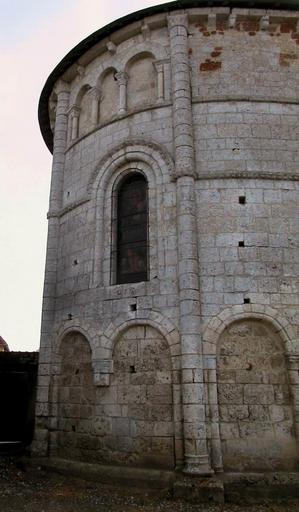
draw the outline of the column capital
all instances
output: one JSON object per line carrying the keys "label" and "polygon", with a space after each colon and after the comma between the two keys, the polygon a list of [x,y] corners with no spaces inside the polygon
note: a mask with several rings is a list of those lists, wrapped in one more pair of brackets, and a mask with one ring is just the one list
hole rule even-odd
{"label": "column capital", "polygon": [[292,367],[292,369],[299,370],[299,353],[287,353],[286,355],[286,359],[289,366],[290,367]]}
{"label": "column capital", "polygon": [[128,76],[126,72],[120,71],[115,74],[115,77],[119,85],[126,85],[128,80]]}
{"label": "column capital", "polygon": [[155,69],[158,73],[161,72],[163,72],[165,62],[169,62],[169,59],[163,59],[161,60],[157,60],[153,61],[153,66],[154,64]]}
{"label": "column capital", "polygon": [[69,108],[68,113],[72,118],[75,117],[79,117],[81,109],[78,105],[73,105]]}
{"label": "column capital", "polygon": [[89,94],[92,99],[98,101],[101,99],[102,93],[100,88],[95,86],[90,89],[88,94]]}
{"label": "column capital", "polygon": [[175,12],[168,15],[168,26],[170,30],[177,27],[184,27],[187,31],[188,27],[188,14],[184,12]]}
{"label": "column capital", "polygon": [[70,84],[61,79],[57,81],[54,88],[54,91],[57,95],[58,96],[62,93],[69,93],[70,91]]}

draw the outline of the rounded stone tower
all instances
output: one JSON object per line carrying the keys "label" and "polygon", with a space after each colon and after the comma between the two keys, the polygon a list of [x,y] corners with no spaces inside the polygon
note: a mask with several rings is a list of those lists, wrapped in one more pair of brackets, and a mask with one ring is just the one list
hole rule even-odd
{"label": "rounded stone tower", "polygon": [[92,463],[180,469],[188,473],[207,475],[217,471],[294,470],[298,465],[299,405],[299,299],[298,104],[299,40],[298,11],[292,2],[280,2],[282,10],[268,8],[273,2],[263,2],[264,8],[234,7],[236,3],[187,1],[165,4],[143,10],[109,24],[78,44],[51,73],[40,96],[39,115],[42,134],[53,156],[48,242],[45,279],[34,450],[47,456]]}

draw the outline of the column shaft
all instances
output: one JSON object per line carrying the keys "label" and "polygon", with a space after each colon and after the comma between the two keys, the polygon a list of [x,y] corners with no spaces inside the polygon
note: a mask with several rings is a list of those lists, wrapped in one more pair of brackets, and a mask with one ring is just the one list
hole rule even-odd
{"label": "column shaft", "polygon": [[188,57],[188,46],[187,15],[179,13],[169,16],[168,21],[170,37],[172,80],[173,114],[175,165],[175,169],[177,181],[177,212],[178,234],[179,286],[180,316],[182,387],[182,399],[184,426],[184,452],[185,464],[184,471],[189,474],[202,474],[206,475],[211,473],[206,438],[204,385],[203,380],[202,347],[200,333],[201,326],[200,307],[199,274],[197,239],[195,184],[195,170],[191,94],[190,77]]}
{"label": "column shaft", "polygon": [[127,110],[127,81],[128,77],[125,72],[117,72],[115,76],[118,82],[119,86],[119,114],[126,114]]}
{"label": "column shaft", "polygon": [[59,240],[59,219],[57,215],[62,206],[63,184],[65,153],[67,141],[67,128],[69,99],[68,84],[59,81],[56,88],[57,98],[56,120],[55,124],[51,187],[50,189],[48,234],[43,298],[41,332],[39,364],[39,374],[36,403],[36,423],[35,436],[33,446],[33,450],[40,455],[46,455],[48,451],[48,419],[50,414],[49,403],[49,394],[51,373],[50,364],[51,360],[52,338],[52,328],[55,312],[56,279],[57,259],[57,251]]}

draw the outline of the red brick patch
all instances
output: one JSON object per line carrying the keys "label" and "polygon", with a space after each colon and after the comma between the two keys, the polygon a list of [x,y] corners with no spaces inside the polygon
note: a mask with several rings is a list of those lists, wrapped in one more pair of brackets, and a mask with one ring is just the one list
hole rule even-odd
{"label": "red brick patch", "polygon": [[221,62],[211,61],[207,61],[205,62],[200,64],[200,71],[214,71],[221,68],[222,64]]}
{"label": "red brick patch", "polygon": [[279,57],[279,64],[282,66],[290,66],[290,62],[298,59],[298,56],[296,54],[290,53],[281,53]]}
{"label": "red brick patch", "polygon": [[292,21],[284,21],[286,22],[281,22],[280,27],[280,32],[283,33],[290,33],[296,31],[296,22]]}

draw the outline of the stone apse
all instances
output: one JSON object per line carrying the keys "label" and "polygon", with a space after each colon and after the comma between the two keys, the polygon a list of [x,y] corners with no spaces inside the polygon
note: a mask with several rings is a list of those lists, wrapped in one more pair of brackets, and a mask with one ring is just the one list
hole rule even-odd
{"label": "stone apse", "polygon": [[214,6],[205,7],[190,1],[182,8],[175,2],[150,8],[116,21],[91,35],[67,55],[49,76],[41,96],[39,110],[40,129],[53,157],[39,371],[34,452],[45,456],[93,463],[183,470],[187,474],[207,475],[224,471],[295,470],[298,466],[299,404],[299,329],[298,76],[298,11]]}

